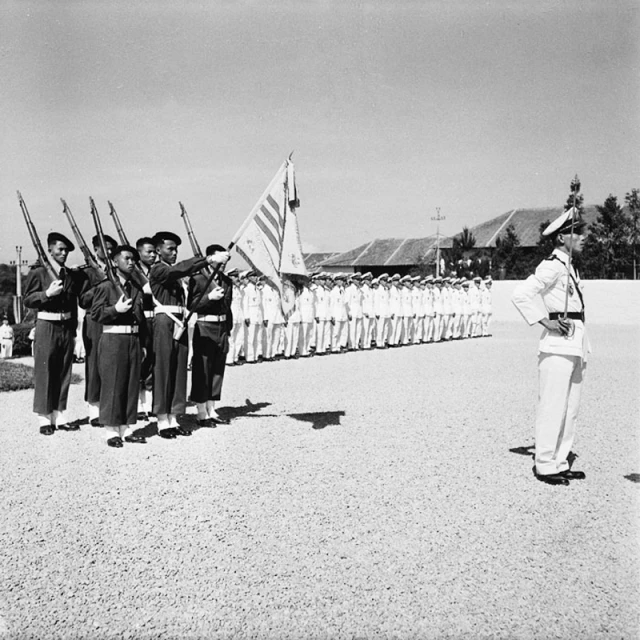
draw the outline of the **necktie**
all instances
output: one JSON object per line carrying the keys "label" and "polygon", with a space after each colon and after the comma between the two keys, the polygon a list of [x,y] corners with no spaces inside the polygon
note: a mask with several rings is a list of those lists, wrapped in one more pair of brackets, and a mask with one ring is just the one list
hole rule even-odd
{"label": "necktie", "polygon": [[126,281],[124,284],[124,290],[126,298],[131,298],[132,290],[130,281]]}

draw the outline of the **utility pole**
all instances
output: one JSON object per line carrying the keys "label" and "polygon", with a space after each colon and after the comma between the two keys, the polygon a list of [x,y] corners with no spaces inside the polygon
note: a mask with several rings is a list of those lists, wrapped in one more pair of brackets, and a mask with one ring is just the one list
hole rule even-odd
{"label": "utility pole", "polygon": [[440,242],[439,225],[440,221],[445,220],[446,217],[440,215],[441,208],[436,206],[437,216],[432,216],[431,220],[437,222],[436,243],[436,277],[440,277]]}
{"label": "utility pole", "polygon": [[16,246],[17,260],[9,263],[16,266],[16,294],[13,298],[13,302],[14,316],[16,324],[20,324],[22,321],[22,284],[21,280],[22,274],[22,267],[27,265],[28,261],[23,261],[21,257],[22,250],[22,246]]}

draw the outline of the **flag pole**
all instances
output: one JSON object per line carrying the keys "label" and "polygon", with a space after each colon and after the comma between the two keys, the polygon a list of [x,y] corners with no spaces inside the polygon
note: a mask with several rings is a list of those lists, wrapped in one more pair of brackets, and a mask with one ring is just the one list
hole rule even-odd
{"label": "flag pole", "polygon": [[576,211],[576,203],[577,193],[580,188],[580,182],[577,173],[571,184],[571,188],[573,197],[572,208],[572,217],[570,230],[571,240],[569,251],[569,256],[567,268],[568,277],[566,290],[565,293],[565,299],[563,319],[566,323],[568,316],[569,284],[570,286],[573,248],[573,236],[575,224]]}

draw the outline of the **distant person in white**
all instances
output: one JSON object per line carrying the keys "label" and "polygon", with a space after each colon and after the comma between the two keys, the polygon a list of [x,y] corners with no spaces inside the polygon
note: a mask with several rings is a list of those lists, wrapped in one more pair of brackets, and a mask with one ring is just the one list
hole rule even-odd
{"label": "distant person in white", "polygon": [[[580,254],[584,240],[584,224],[573,208],[554,220],[544,231],[542,235],[554,237],[555,247],[553,253],[539,264],[534,274],[518,285],[513,294],[512,301],[529,325],[540,324],[544,327],[539,346],[539,398],[535,428],[535,460],[534,473],[539,480],[554,485],[568,485],[570,480],[585,479],[585,473],[571,469],[568,460],[574,439],[582,385],[586,367],[586,356],[590,350],[584,322],[584,306],[579,277],[570,260],[570,254]],[[542,299],[546,312],[535,302],[539,295]],[[564,320],[565,300],[568,300],[568,318]],[[572,215],[576,218],[572,227]]]}

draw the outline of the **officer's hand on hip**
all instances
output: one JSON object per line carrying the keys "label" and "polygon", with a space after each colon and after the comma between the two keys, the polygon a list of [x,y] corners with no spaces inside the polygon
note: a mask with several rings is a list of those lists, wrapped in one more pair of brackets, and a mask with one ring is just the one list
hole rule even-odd
{"label": "officer's hand on hip", "polygon": [[558,333],[563,336],[568,335],[570,330],[568,325],[563,323],[563,321],[559,319],[557,320],[552,320],[545,318],[540,321],[540,322],[548,331],[554,333]]}

